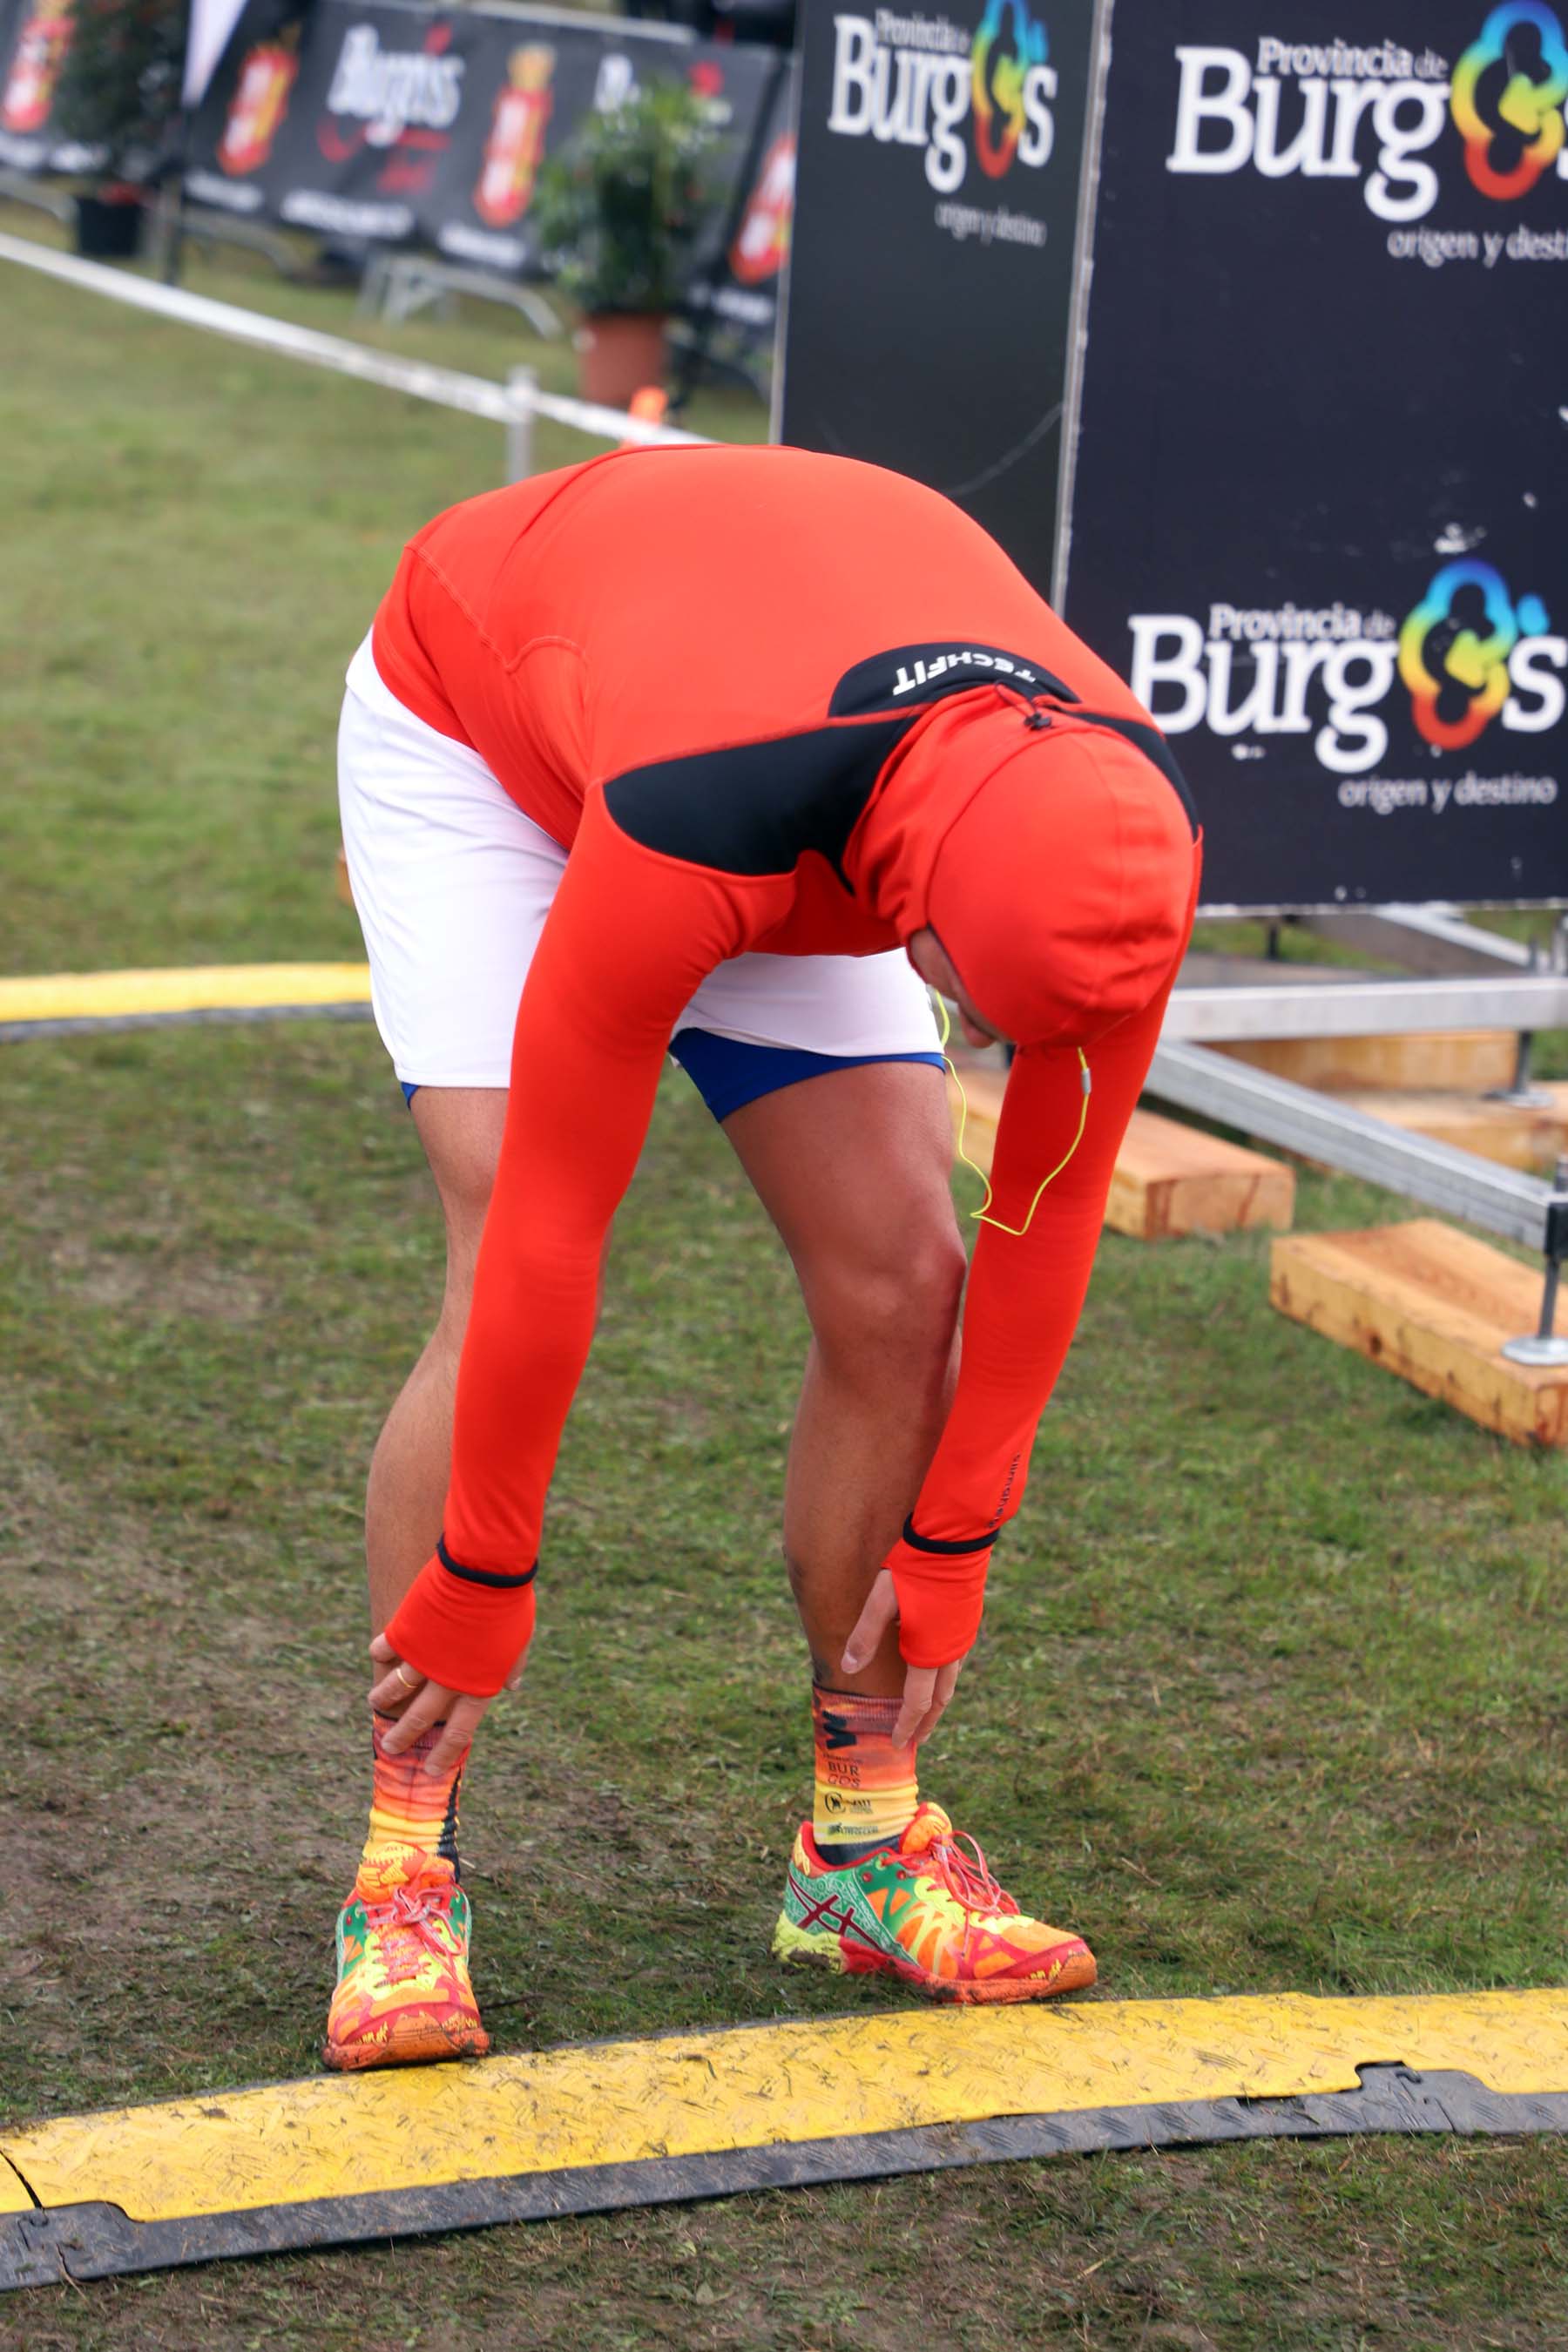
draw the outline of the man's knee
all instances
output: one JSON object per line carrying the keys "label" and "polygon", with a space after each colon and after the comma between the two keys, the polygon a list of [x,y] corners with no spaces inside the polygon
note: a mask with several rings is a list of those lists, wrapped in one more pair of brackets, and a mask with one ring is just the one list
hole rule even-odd
{"label": "man's knee", "polygon": [[966,1266],[963,1246],[950,1221],[935,1219],[921,1233],[888,1236],[887,1242],[815,1270],[807,1299],[815,1338],[826,1368],[849,1373],[868,1363],[905,1368],[910,1380],[921,1384],[944,1370],[952,1349]]}

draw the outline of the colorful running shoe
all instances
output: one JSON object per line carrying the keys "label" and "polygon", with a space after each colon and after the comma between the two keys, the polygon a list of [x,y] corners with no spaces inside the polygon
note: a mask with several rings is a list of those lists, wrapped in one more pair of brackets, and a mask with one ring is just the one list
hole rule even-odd
{"label": "colorful running shoe", "polygon": [[837,1867],[823,1858],[808,1823],[803,1824],[792,1856],[784,1906],[774,1933],[773,1954],[786,1962],[816,1962],[844,1973],[892,1974],[931,1998],[960,2003],[1016,2002],[1083,1989],[1096,1981],[1096,1962],[1082,1939],[1020,1914],[1016,1902],[994,1881],[975,1842],[955,1837],[949,1817],[933,1803],[922,1802],[897,1844]]}
{"label": "colorful running shoe", "polygon": [[400,1845],[379,1855],[373,1847],[362,1856],[356,1883],[337,1923],[338,1980],[331,2006],[323,2055],[329,2067],[346,2070],[484,2055],[489,2047],[468,1975],[471,1910],[450,1862]]}

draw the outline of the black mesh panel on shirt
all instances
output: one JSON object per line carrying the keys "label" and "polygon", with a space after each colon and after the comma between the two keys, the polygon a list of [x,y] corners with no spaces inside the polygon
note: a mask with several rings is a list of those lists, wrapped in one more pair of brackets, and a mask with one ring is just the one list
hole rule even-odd
{"label": "black mesh panel on shirt", "polygon": [[717,749],[629,771],[605,786],[605,803],[618,827],[642,845],[710,870],[756,877],[791,874],[807,850],[819,853],[841,877],[844,849],[883,766],[918,713],[889,721],[829,726],[778,739]]}

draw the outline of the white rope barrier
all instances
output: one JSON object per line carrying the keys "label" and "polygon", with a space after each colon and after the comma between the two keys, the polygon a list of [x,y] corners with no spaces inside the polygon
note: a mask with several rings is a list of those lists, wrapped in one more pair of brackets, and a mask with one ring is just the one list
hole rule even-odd
{"label": "white rope barrier", "polygon": [[372,350],[366,346],[54,250],[0,232],[0,258],[143,310],[353,378],[383,385],[407,395],[507,426],[514,458],[525,452],[527,425],[539,415],[598,438],[643,446],[700,446],[703,437],[598,404],[542,392],[528,370],[515,370],[506,384]]}

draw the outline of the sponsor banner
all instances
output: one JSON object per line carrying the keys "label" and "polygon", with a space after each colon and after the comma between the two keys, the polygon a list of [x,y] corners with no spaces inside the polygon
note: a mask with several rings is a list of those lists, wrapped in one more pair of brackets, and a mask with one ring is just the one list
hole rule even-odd
{"label": "sponsor banner", "polygon": [[733,184],[729,203],[714,215],[713,233],[694,270],[687,301],[690,313],[707,323],[716,342],[721,334],[745,352],[772,354],[793,219],[796,152],[795,74],[792,61],[758,48],[730,48],[721,53],[757,83],[750,93],[750,135],[738,158],[741,177]]}
{"label": "sponsor banner", "polygon": [[355,240],[423,244],[458,263],[509,274],[538,271],[542,260],[528,216],[541,166],[595,107],[613,107],[655,73],[682,75],[708,96],[731,158],[746,138],[763,91],[762,60],[753,53],[698,43],[658,26],[516,9],[491,16],[473,7],[435,12],[393,0],[321,0],[310,13],[285,14],[289,0],[252,0],[198,120],[186,185],[195,201]]}
{"label": "sponsor banner", "polygon": [[1206,903],[1268,908],[1436,898],[1472,901],[1568,898],[1568,541],[1563,529],[1563,315],[1568,287],[1568,15],[1557,0],[1379,0],[1379,5],[1242,0],[1115,0],[1064,601],[1068,617],[1148,701],[1190,779],[1207,830]]}
{"label": "sponsor banner", "polygon": [[1093,0],[929,0],[929,5],[881,6],[872,0],[803,0],[804,43],[799,117],[799,172],[785,335],[782,424],[785,440],[888,464],[954,496],[1044,585],[1051,562],[1081,162],[1092,42]]}
{"label": "sponsor banner", "polygon": [[0,0],[0,103],[4,100],[10,84],[20,17],[26,11],[22,0]]}
{"label": "sponsor banner", "polygon": [[[387,0],[358,7],[330,0],[291,7],[287,0],[251,0],[195,126],[186,186],[196,202],[358,240],[431,243],[451,213],[453,180],[471,165],[469,194],[489,169],[486,135],[500,114],[515,125],[514,91],[537,118],[551,108],[554,45],[531,44],[543,54],[514,71],[502,23],[470,10],[439,13]],[[497,201],[492,172],[489,210],[493,222],[510,208]],[[503,267],[515,266],[515,242],[508,240]],[[526,26],[513,34],[516,47],[530,47]]]}
{"label": "sponsor banner", "polygon": [[0,166],[21,173],[89,172],[101,166],[101,152],[62,139],[51,130],[58,80],[74,33],[72,0],[11,0],[11,5],[0,5]]}
{"label": "sponsor banner", "polygon": [[186,194],[198,203],[244,215],[275,211],[284,191],[279,173],[280,150],[311,21],[310,0],[247,0],[215,68],[191,129],[185,180]]}

